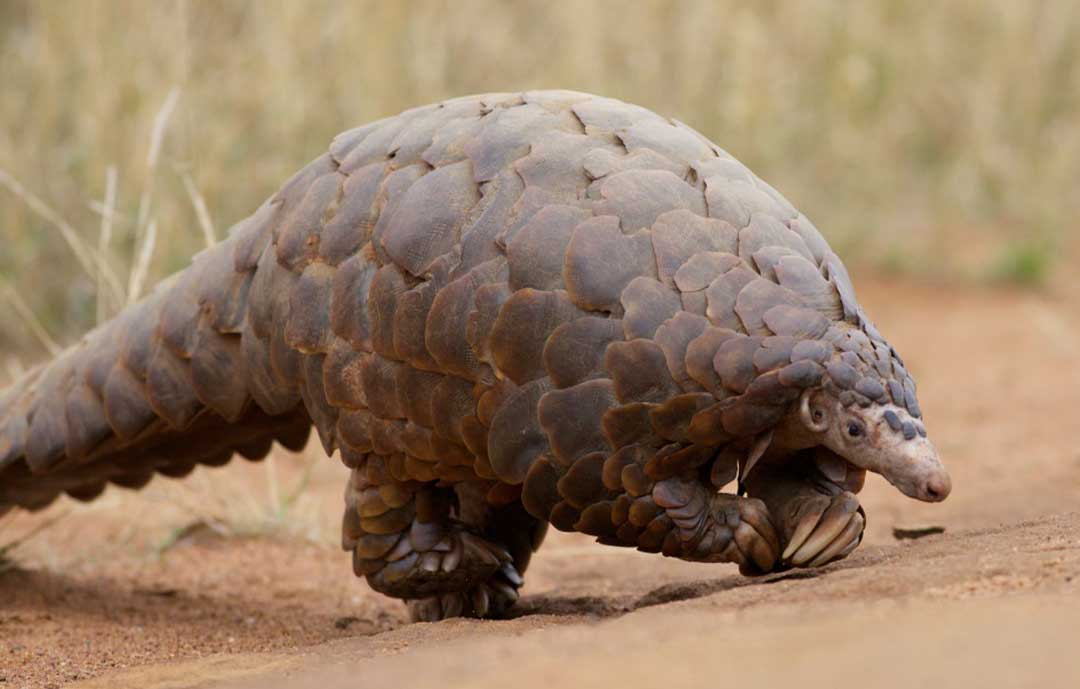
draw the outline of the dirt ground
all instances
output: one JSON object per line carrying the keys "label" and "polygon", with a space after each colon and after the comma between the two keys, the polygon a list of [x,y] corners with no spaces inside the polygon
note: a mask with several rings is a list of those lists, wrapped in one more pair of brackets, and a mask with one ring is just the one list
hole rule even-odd
{"label": "dirt ground", "polygon": [[[866,542],[851,558],[823,569],[743,580],[732,566],[694,565],[593,544],[585,537],[552,533],[531,567],[517,618],[407,625],[401,605],[375,594],[351,574],[348,559],[335,545],[343,470],[336,461],[317,461],[307,489],[284,516],[274,511],[306,460],[279,456],[270,467],[237,463],[178,484],[160,479],[138,495],[114,490],[90,506],[64,502],[39,515],[15,515],[0,522],[0,544],[17,538],[45,520],[57,520],[15,551],[16,567],[0,575],[0,687],[158,687],[491,687],[604,686],[623,687],[753,685],[845,686],[858,681],[877,687],[940,686],[1073,687],[1080,672],[1080,450],[1075,442],[1080,395],[1080,291],[1059,285],[1040,292],[857,280],[862,301],[917,376],[930,432],[953,476],[954,494],[940,505],[911,502],[875,477],[860,496],[869,518]],[[898,542],[893,527],[945,526],[945,534]]]}

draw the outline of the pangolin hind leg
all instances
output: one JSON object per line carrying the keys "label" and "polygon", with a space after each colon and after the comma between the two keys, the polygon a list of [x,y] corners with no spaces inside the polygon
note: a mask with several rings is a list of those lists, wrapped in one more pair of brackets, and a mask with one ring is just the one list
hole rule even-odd
{"label": "pangolin hind leg", "polygon": [[343,521],[343,548],[352,551],[355,574],[365,577],[372,588],[389,596],[405,600],[414,619],[428,621],[457,616],[487,617],[502,614],[517,598],[517,588],[522,583],[513,552],[520,550],[513,542],[509,548],[486,537],[484,526],[464,521],[463,505],[453,489],[440,487],[433,482],[403,481],[394,477],[389,465],[396,458],[370,455],[363,465],[353,470],[346,491],[346,509]]}
{"label": "pangolin hind leg", "polygon": [[749,575],[766,573],[772,570],[779,556],[780,542],[766,505],[758,499],[716,492],[711,486],[696,478],[672,477],[657,482],[651,493],[653,501],[663,509],[663,515],[671,524],[671,529],[665,537],[661,549],[664,554],[692,561],[709,562],[733,562],[738,564],[742,573]]}
{"label": "pangolin hind leg", "polygon": [[459,520],[496,548],[500,555],[505,551],[512,559],[485,579],[466,590],[446,593],[407,601],[413,620],[434,621],[465,613],[483,617],[503,617],[518,599],[518,591],[524,582],[523,577],[533,554],[539,547],[546,533],[547,523],[537,519],[526,512],[519,499],[520,487],[495,482],[471,481],[455,485],[456,508],[455,513]]}
{"label": "pangolin hind leg", "polygon": [[861,488],[865,472],[854,468],[827,452],[819,449],[782,465],[763,466],[756,470],[747,486],[749,493],[766,503],[784,545],[779,567],[818,567],[848,556],[861,543],[866,523],[865,513],[854,494]]}

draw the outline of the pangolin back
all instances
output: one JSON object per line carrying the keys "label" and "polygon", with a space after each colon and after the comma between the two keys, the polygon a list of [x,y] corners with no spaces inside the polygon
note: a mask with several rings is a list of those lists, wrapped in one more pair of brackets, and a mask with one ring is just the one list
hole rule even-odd
{"label": "pangolin back", "polygon": [[543,91],[468,97],[416,109],[344,133],[217,246],[198,255],[187,270],[0,395],[0,504],[39,508],[64,491],[81,499],[96,496],[107,483],[141,486],[156,472],[182,476],[199,463],[221,465],[235,453],[261,459],[275,442],[298,449],[314,425],[328,453],[339,448],[350,467],[372,452],[389,458],[391,471],[449,483],[480,477],[523,486],[526,508],[559,526],[583,521],[580,509],[605,493],[605,458],[623,452],[628,466],[643,452],[670,463],[697,461],[691,450],[755,436],[774,425],[801,389],[828,381],[850,391],[851,402],[889,397],[918,415],[913,384],[896,355],[861,312],[843,265],[808,219],[734,158],[686,125],[636,106],[580,93]]}

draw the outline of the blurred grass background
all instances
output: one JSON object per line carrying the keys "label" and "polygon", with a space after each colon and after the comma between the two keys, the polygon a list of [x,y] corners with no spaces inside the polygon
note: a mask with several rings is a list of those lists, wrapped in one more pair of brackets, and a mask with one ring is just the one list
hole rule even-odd
{"label": "blurred grass background", "polygon": [[[740,158],[810,215],[847,260],[867,267],[941,279],[1002,279],[1039,284],[1074,247],[1071,231],[1080,209],[1080,7],[1074,0],[833,1],[554,1],[308,2],[83,0],[0,0],[0,168],[57,211],[89,246],[97,245],[108,168],[117,170],[116,216],[105,258],[124,285],[150,219],[158,229],[147,282],[179,269],[206,243],[193,198],[202,197],[218,236],[253,209],[341,130],[409,107],[465,93],[550,87],[591,91],[635,102],[688,122]],[[97,286],[56,230],[7,189],[0,188],[0,276],[58,342],[70,343],[98,319]],[[0,301],[0,377],[45,353],[10,301]],[[155,121],[172,93],[177,93],[155,166],[148,163]]]}

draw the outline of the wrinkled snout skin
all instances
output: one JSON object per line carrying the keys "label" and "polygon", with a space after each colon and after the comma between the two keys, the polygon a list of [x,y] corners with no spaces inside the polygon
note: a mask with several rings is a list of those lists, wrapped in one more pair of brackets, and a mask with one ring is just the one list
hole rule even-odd
{"label": "wrinkled snout skin", "polygon": [[934,446],[927,438],[920,438],[902,443],[891,452],[886,453],[879,469],[874,469],[907,496],[926,502],[941,502],[951,493],[951,478],[941,462]]}
{"label": "wrinkled snout skin", "polygon": [[[892,405],[880,405],[867,409],[845,409],[838,406],[835,417],[839,422],[830,424],[823,444],[856,466],[881,475],[905,495],[925,502],[940,502],[948,496],[952,487],[950,476],[942,464],[933,443],[925,435],[925,428],[920,421],[911,417],[907,411]],[[849,432],[854,424],[861,424],[861,433],[854,438]],[[908,428],[915,428],[919,431],[913,434]]]}

